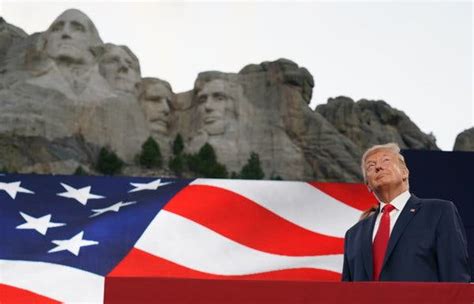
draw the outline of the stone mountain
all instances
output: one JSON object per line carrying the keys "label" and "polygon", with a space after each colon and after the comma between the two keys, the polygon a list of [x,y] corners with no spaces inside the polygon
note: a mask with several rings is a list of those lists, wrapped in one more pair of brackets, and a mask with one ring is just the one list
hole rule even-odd
{"label": "stone mountain", "polygon": [[417,149],[438,149],[433,136],[425,134],[402,112],[392,108],[383,101],[362,100],[355,102],[345,97],[337,97],[313,110],[309,106],[315,84],[310,71],[287,59],[248,65],[237,73],[205,72],[199,74],[191,91],[176,94],[169,83],[157,78],[142,78],[138,59],[128,47],[103,42],[93,22],[81,11],[70,9],[61,14],[44,32],[28,35],[18,28],[0,19],[0,168],[20,172],[55,173],[71,174],[79,165],[92,172],[100,147],[108,147],[127,163],[125,175],[171,175],[170,170],[165,167],[151,172],[140,168],[136,163],[136,157],[146,139],[151,136],[159,144],[165,161],[172,157],[172,141],[179,134],[183,136],[185,153],[195,153],[207,142],[214,147],[219,162],[224,164],[229,171],[239,172],[253,151],[259,155],[266,178],[277,177],[293,180],[360,181],[359,163],[361,154],[369,145],[391,141],[399,143],[402,148]]}

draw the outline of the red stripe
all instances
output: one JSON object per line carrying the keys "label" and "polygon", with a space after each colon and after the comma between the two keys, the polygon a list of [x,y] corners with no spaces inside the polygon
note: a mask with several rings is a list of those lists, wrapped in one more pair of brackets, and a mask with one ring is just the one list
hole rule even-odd
{"label": "red stripe", "polygon": [[166,205],[164,209],[196,222],[226,237],[251,248],[268,253],[291,256],[298,256],[338,254],[343,253],[343,238],[332,237],[310,231],[294,224],[270,211],[241,195],[221,188],[203,185],[191,185],[181,191]]}
{"label": "red stripe", "polygon": [[27,303],[44,304],[61,303],[49,298],[32,292],[27,290],[14,287],[8,285],[0,284],[0,304],[10,304]]}
{"label": "red stripe", "polygon": [[236,275],[228,276],[211,274],[194,270],[150,254],[141,250],[134,248],[130,252],[106,277],[164,277],[185,278],[208,279],[235,279],[258,280],[262,279],[267,280],[300,280],[323,281],[340,281],[341,276],[340,273],[325,270],[308,268],[291,269],[246,275]]}
{"label": "red stripe", "polygon": [[369,192],[365,184],[337,183],[332,183],[312,182],[308,183],[325,193],[339,201],[354,208],[364,211],[368,209],[372,206],[378,204],[378,202],[372,193]]}

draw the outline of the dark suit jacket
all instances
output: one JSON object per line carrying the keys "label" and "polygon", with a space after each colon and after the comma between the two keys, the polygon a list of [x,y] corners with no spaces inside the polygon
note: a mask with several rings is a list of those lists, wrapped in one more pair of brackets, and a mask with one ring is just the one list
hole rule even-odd
{"label": "dark suit jacket", "polygon": [[[391,233],[379,281],[425,281],[470,282],[470,273],[465,232],[460,218],[456,208],[452,202],[435,199],[421,199],[412,195],[399,216]],[[372,254],[372,237],[376,216],[379,211],[356,224],[346,232],[342,281],[371,281],[373,269]]]}

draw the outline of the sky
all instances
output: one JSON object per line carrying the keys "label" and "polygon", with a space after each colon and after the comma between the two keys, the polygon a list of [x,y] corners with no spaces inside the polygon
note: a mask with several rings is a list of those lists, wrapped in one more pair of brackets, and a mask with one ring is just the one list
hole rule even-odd
{"label": "sky", "polygon": [[128,46],[139,58],[143,77],[155,77],[169,81],[176,93],[191,90],[199,72],[214,70],[236,73],[248,64],[287,58],[308,69],[316,81],[310,107],[326,103],[329,97],[346,96],[356,100],[363,99],[384,100],[394,108],[404,111],[423,132],[434,134],[441,150],[452,151],[456,135],[474,125],[474,97],[473,92],[474,6],[471,1],[370,1],[366,2],[344,1],[193,1],[83,1],[79,2],[59,0],[51,2],[35,0],[0,0],[0,14],[6,21],[23,29],[29,34],[45,31],[57,16],[68,8],[78,8],[90,17],[98,29],[103,41]]}

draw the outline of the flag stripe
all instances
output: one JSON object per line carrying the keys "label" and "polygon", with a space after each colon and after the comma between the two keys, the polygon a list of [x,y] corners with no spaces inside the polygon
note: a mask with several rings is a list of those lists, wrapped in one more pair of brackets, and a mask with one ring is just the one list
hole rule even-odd
{"label": "flag stripe", "polygon": [[286,269],[309,268],[322,269],[341,273],[342,255],[292,257],[272,254],[259,251],[240,244],[221,235],[197,223],[162,209],[153,220],[138,241],[135,247],[188,268],[208,273],[222,275],[245,275]]}
{"label": "flag stripe", "polygon": [[361,211],[367,210],[372,206],[378,204],[377,200],[373,194],[369,192],[367,186],[364,184],[336,183],[311,182],[310,184],[326,194],[343,203],[360,210]]}
{"label": "flag stripe", "polygon": [[187,268],[162,258],[157,257],[138,249],[134,248],[127,256],[107,277],[166,277],[185,278],[208,279],[246,279],[279,280],[308,280],[331,281],[340,281],[341,276],[340,273],[325,270],[304,268],[298,269],[291,269],[274,271],[249,275],[229,276],[218,275],[202,272]]}
{"label": "flag stripe", "polygon": [[345,233],[359,218],[361,211],[357,209],[342,203],[311,185],[304,182],[287,182],[271,181],[258,181],[236,180],[214,179],[197,179],[189,185],[207,185],[222,188],[239,194],[293,223],[311,231],[325,235],[342,238],[344,237]]}
{"label": "flag stripe", "polygon": [[[251,248],[270,253],[293,256],[301,256],[331,254],[343,254],[343,239],[321,235],[298,226],[284,219],[242,196],[233,192],[220,188],[202,185],[193,185],[182,190],[165,206],[165,210],[175,213],[194,221],[226,237]],[[243,224],[243,219],[248,223],[258,223],[259,230],[255,226]]]}
{"label": "flag stripe", "polygon": [[0,266],[1,272],[0,279],[0,283],[27,290],[61,302],[102,302],[104,289],[104,277],[95,274],[71,267],[43,262],[19,261],[0,260]]}
{"label": "flag stripe", "polygon": [[[99,303],[104,300],[105,276],[132,277],[136,276],[155,277],[210,279],[275,280],[305,280],[340,281],[343,258],[343,238],[346,230],[356,222],[365,206],[373,198],[363,185],[293,182],[201,179],[185,180],[126,177],[120,178],[22,175],[19,182],[19,176],[2,176],[4,197],[7,201],[0,213],[0,236],[0,302],[12,301],[35,302]],[[104,197],[91,205],[76,203],[71,199],[56,195],[64,191],[61,185],[68,185],[68,191],[87,192],[94,189]],[[27,196],[19,187],[20,183],[31,191]],[[116,206],[134,202],[125,208]],[[53,227],[55,223],[66,223],[60,227]],[[64,247],[54,249],[52,243]],[[131,185],[138,189],[130,191]]]}
{"label": "flag stripe", "polygon": [[46,304],[55,304],[60,302],[40,295],[29,291],[11,286],[0,284],[0,304],[12,304],[25,303]]}

